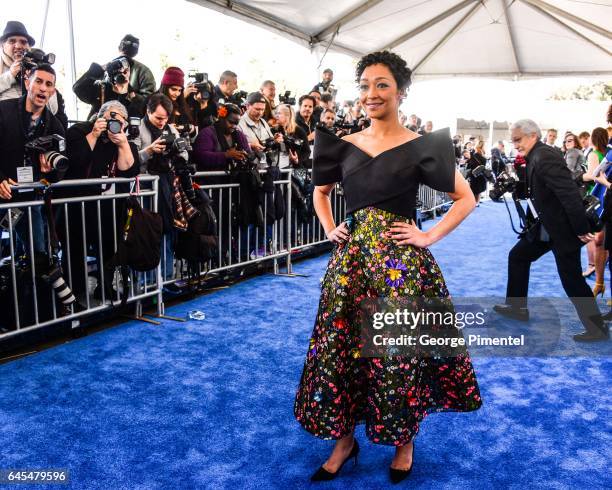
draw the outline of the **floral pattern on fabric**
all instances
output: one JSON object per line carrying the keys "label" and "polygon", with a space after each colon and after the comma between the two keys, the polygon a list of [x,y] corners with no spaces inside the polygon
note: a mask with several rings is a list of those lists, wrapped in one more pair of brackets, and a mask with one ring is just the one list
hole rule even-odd
{"label": "floral pattern on fabric", "polygon": [[449,294],[439,267],[428,249],[409,246],[398,246],[384,235],[394,221],[408,221],[404,217],[372,207],[355,211],[346,222],[351,235],[345,244],[335,247],[323,279],[319,307],[294,405],[294,414],[302,426],[311,433],[323,439],[338,439],[350,434],[356,424],[365,423],[367,437],[376,444],[404,445],[410,442],[419,430],[419,423],[428,413],[447,411],[472,411],[478,409],[482,403],[473,367],[468,353],[452,357],[426,357],[389,356],[377,358],[362,357],[358,305],[367,298],[386,297],[431,297],[448,298]]}

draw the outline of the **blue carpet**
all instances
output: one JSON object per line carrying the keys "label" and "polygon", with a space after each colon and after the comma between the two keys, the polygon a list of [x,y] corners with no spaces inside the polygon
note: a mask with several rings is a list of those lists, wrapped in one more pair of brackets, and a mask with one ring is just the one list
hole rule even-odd
{"label": "blue carpet", "polygon": [[[310,488],[308,477],[325,459],[333,443],[316,439],[302,429],[292,416],[293,400],[317,307],[320,284],[328,256],[297,263],[296,271],[311,276],[294,278],[261,276],[167,310],[169,315],[185,317],[190,309],[202,309],[207,319],[182,323],[167,321],[161,326],[130,322],[0,367],[0,468],[69,468],[74,489]],[[466,414],[432,414],[424,421],[416,441],[415,464],[408,485],[414,488],[456,489],[461,488],[612,488],[609,465],[612,439],[610,380],[612,369],[611,357],[594,346],[588,355],[545,358],[480,358],[474,360],[484,402],[481,410]],[[507,252],[514,240],[503,204],[483,203],[455,233],[432,248],[454,296],[504,296]],[[324,488],[388,488],[387,470],[394,448],[369,444],[360,427],[356,434],[363,446],[359,465],[348,464],[338,480],[320,486]],[[563,296],[550,253],[533,267],[531,295]],[[575,312],[568,306],[563,315],[564,338],[580,329]]]}

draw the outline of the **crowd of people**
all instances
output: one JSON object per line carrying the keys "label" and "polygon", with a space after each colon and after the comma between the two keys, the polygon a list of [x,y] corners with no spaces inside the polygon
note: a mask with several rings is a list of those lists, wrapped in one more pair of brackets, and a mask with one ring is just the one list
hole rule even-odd
{"label": "crowd of people", "polygon": [[[229,69],[221,73],[215,85],[205,73],[186,73],[174,65],[165,70],[158,85],[151,70],[137,60],[140,40],[129,33],[119,42],[117,56],[105,64],[92,63],[72,88],[79,99],[90,106],[87,120],[69,125],[62,96],[55,87],[56,75],[49,56],[34,47],[36,42],[21,22],[9,20],[0,39],[2,50],[0,81],[0,151],[4,152],[0,166],[0,202],[43,200],[41,191],[26,187],[34,182],[111,177],[133,177],[140,174],[159,175],[159,211],[163,218],[165,242],[162,267],[166,279],[172,275],[172,266],[164,257],[172,257],[176,232],[185,228],[184,219],[193,181],[183,177],[196,171],[215,171],[309,168],[312,162],[312,150],[317,130],[341,137],[361,131],[370,125],[360,99],[337,102],[333,71],[327,68],[310,92],[295,98],[290,92],[277,95],[274,80],[264,80],[258,90],[248,93],[239,89],[239,75]],[[97,225],[95,204],[87,202],[84,215],[75,203],[64,218],[70,221],[73,240],[86,240],[86,247],[75,246],[61,256],[65,267],[70,263],[75,292],[80,295],[87,289],[78,270],[84,266],[83,253],[108,259],[113,253],[113,241],[107,237],[99,243],[93,227]],[[606,130],[597,128],[590,133],[566,134],[561,148],[571,172],[584,181],[585,188],[597,183],[601,187],[608,185],[592,175],[604,155],[607,142]],[[456,135],[454,139],[456,162],[468,172],[487,165],[487,159],[494,174],[499,175],[511,160],[506,154],[503,141],[499,141],[486,158],[483,139]],[[31,233],[35,253],[46,254],[49,246],[44,232],[45,214],[42,206],[32,208],[31,218],[12,223],[21,244],[27,244]],[[589,267],[585,274],[597,272],[597,289],[603,284],[602,239],[589,247]],[[400,125],[420,134],[432,133],[434,126],[431,120],[423,120],[415,114],[408,116],[399,111]],[[55,196],[74,197],[102,194],[102,186],[81,186],[58,191]],[[486,176],[478,175],[468,180],[476,199],[486,190]],[[269,215],[264,220],[245,210],[255,218],[239,221],[244,227],[270,227]],[[117,225],[111,208],[102,203],[103,229]],[[546,144],[555,146],[557,131],[548,130]],[[261,241],[246,244],[246,249],[261,248]],[[66,229],[59,218],[58,230]],[[253,198],[260,203],[269,197]],[[175,196],[187,195],[186,201]],[[283,217],[281,212],[270,220]]]}

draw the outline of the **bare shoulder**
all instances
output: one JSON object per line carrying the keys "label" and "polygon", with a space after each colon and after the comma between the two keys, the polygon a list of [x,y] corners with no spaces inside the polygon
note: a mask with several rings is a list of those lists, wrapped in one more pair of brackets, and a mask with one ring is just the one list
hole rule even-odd
{"label": "bare shoulder", "polygon": [[357,140],[358,142],[358,137],[363,131],[355,133],[351,134],[348,134],[342,137],[341,139],[354,144]]}
{"label": "bare shoulder", "polygon": [[422,135],[411,130],[407,128],[403,128],[406,130],[404,130],[406,141],[407,142],[413,140],[422,136]]}

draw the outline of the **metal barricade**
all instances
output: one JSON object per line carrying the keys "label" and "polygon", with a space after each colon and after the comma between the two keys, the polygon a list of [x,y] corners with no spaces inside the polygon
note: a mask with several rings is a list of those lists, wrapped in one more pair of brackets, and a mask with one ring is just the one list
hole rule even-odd
{"label": "metal barricade", "polygon": [[[77,302],[66,308],[54,292],[54,282],[59,272],[54,268],[52,277],[46,268],[52,256],[50,224],[43,211],[44,201],[33,196],[29,201],[13,201],[0,204],[0,215],[4,215],[5,228],[2,243],[7,243],[10,254],[0,269],[0,291],[3,301],[3,316],[0,320],[0,339],[69,320],[76,327],[80,318],[111,308],[120,302],[119,290],[129,287],[128,302],[136,302],[136,317],[141,316],[143,299],[157,296],[158,314],[161,314],[161,277],[159,266],[146,277],[144,273],[133,275],[128,284],[120,284],[119,275],[104,265],[116,253],[122,204],[130,194],[130,186],[137,179],[115,178],[81,180],[66,180],[48,186],[55,192],[64,189],[66,194],[78,187],[79,197],[61,197],[51,200],[53,221],[56,222],[55,230],[60,238],[61,248],[57,258],[62,264],[62,278],[76,297]],[[158,177],[144,175],[139,177],[141,182],[151,182],[153,188],[138,191],[137,195],[142,206],[157,212]],[[41,190],[46,187],[37,183],[12,187],[14,194],[26,190]],[[97,276],[97,290],[100,294],[91,291],[90,275],[93,271]],[[106,188],[101,195],[96,188]],[[106,295],[109,290],[117,294]],[[21,218],[16,222],[18,213]]]}
{"label": "metal barricade", "polygon": [[[122,186],[133,184],[136,179],[106,179],[69,180],[50,185],[51,189],[89,188],[102,185],[110,187],[103,194],[78,197],[60,197],[51,200],[61,238],[61,259],[65,279],[80,303],[78,310],[73,306],[63,312],[52,290],[48,286],[41,298],[41,271],[37,271],[35,252],[43,242],[46,255],[51,256],[49,223],[39,223],[43,201],[12,202],[0,204],[0,215],[6,212],[7,240],[11,260],[0,268],[0,293],[10,291],[15,320],[8,330],[0,331],[0,339],[33,329],[67,321],[77,322],[85,316],[112,308],[120,301],[119,291],[129,287],[129,302],[135,303],[136,318],[149,321],[142,317],[143,299],[154,298],[158,316],[164,316],[163,287],[175,283],[181,287],[193,277],[185,274],[185,261],[175,259],[172,233],[162,236],[162,260],[154,271],[132,274],[128,284],[122,284],[118,273],[106,274],[105,262],[115,253],[117,247],[120,203],[132,194]],[[275,193],[264,200],[262,208],[264,226],[258,226],[240,221],[242,198],[240,185],[225,172],[198,172],[192,178],[209,195],[218,226],[218,241],[215,255],[202,270],[197,270],[198,281],[208,273],[232,270],[272,260],[274,274],[280,274],[281,262],[285,262],[287,274],[292,275],[292,254],[312,249],[328,241],[310,202],[292,206],[294,183],[292,169],[280,169],[281,177],[273,182]],[[158,209],[158,176],[142,175],[138,178],[144,184],[137,194],[142,206],[153,211]],[[423,204],[421,211],[434,211],[451,202],[445,194],[421,185],[418,196]],[[346,206],[341,186],[336,184],[330,195],[333,217],[337,224],[346,218]],[[280,218],[269,212],[269,205],[279,206],[278,191],[283,193],[284,215]],[[21,226],[21,235],[13,222],[15,209],[22,210],[25,221]],[[91,293],[90,274],[96,273],[98,297]],[[19,246],[24,249],[25,265],[17,260]],[[29,288],[33,293],[29,297],[18,292]],[[33,316],[27,319],[20,314],[26,310]],[[43,188],[42,184],[32,184],[29,188]]]}
{"label": "metal barricade", "polygon": [[446,193],[438,191],[424,185],[419,186],[418,198],[421,203],[420,212],[423,213],[432,212],[434,217],[437,215],[439,209],[452,204],[452,201]]}

